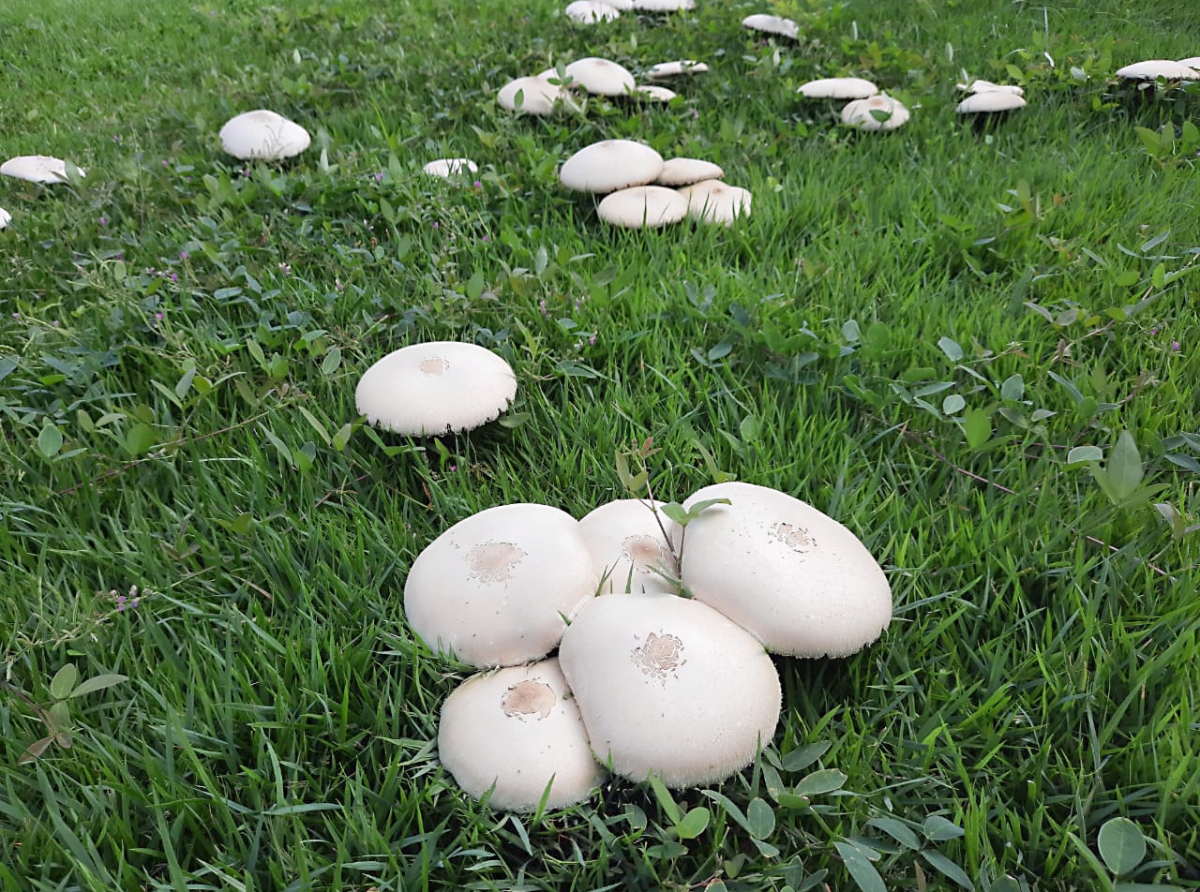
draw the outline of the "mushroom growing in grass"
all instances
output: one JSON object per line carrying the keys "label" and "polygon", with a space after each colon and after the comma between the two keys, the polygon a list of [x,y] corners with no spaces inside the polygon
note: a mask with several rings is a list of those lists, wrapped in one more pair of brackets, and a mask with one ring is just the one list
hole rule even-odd
{"label": "mushroom growing in grass", "polygon": [[810,505],[774,489],[743,483],[723,483],[697,490],[683,505],[685,510],[702,501],[726,498],[730,504],[713,504],[688,523],[683,538],[681,580],[693,597],[717,610],[757,637],[771,653],[805,657],[846,657],[876,640],[892,619],[892,594],[883,570],[861,541],[847,528]]}
{"label": "mushroom growing in grass", "polygon": [[676,191],[662,186],[649,185],[633,187],[612,192],[601,201],[597,208],[598,216],[607,223],[624,228],[656,228],[681,221],[688,215],[688,201]]}
{"label": "mushroom growing in grass", "polygon": [[11,214],[6,210],[0,207],[0,230],[5,229],[11,221]]}
{"label": "mushroom growing in grass", "polygon": [[460,175],[464,173],[475,173],[478,169],[477,165],[468,158],[444,158],[435,160],[424,165],[423,170],[426,174],[444,178]]}
{"label": "mushroom growing in grass", "polygon": [[775,15],[763,14],[755,14],[745,17],[742,21],[742,26],[748,29],[768,34],[783,36],[793,40],[798,39],[799,26],[795,21]]}
{"label": "mushroom growing in grass", "polygon": [[649,85],[638,85],[634,91],[634,96],[637,98],[664,103],[669,102],[677,96],[677,93],[669,89],[655,84]]}
{"label": "mushroom growing in grass", "polygon": [[843,109],[841,115],[844,124],[865,131],[890,131],[898,128],[910,119],[910,111],[899,101],[883,93],[871,97],[850,102]]}
{"label": "mushroom growing in grass", "polygon": [[712,179],[720,179],[724,177],[724,170],[717,164],[701,159],[679,157],[666,160],[656,182],[659,185],[676,188]]}
{"label": "mushroom growing in grass", "polygon": [[223,150],[228,154],[240,160],[280,161],[298,155],[308,148],[312,139],[304,127],[271,110],[259,109],[237,115],[224,124],[219,134]]}
{"label": "mushroom growing in grass", "polygon": [[624,499],[604,504],[584,516],[579,523],[595,563],[605,575],[600,593],[659,592],[674,592],[679,574],[678,563],[671,549],[670,541],[675,524],[660,511],[664,503],[650,500]]}
{"label": "mushroom growing in grass", "polygon": [[537,811],[545,795],[545,808],[559,809],[583,800],[601,783],[606,773],[592,755],[580,715],[555,658],[530,665],[507,668],[471,677],[451,693],[442,707],[438,736],[439,759],[461,788],[476,800],[491,792],[488,804],[497,809],[519,812]]}
{"label": "mushroom growing in grass", "polygon": [[752,196],[748,190],[727,184],[715,179],[703,180],[679,190],[680,194],[688,200],[688,216],[701,222],[731,225],[739,218],[750,216]]}
{"label": "mushroom growing in grass", "polygon": [[625,95],[635,90],[636,84],[634,76],[624,67],[613,61],[596,57],[588,57],[574,61],[567,65],[563,71],[572,79],[572,85],[578,85],[588,92],[596,95],[615,96]]}
{"label": "mushroom growing in grass", "polygon": [[707,64],[693,60],[677,60],[654,64],[645,71],[645,77],[651,80],[659,80],[699,74],[708,72],[710,68]]}
{"label": "mushroom growing in grass", "polygon": [[564,9],[564,14],[572,21],[579,24],[592,24],[604,21],[612,21],[621,16],[620,11],[612,5],[594,0],[575,0]]}
{"label": "mushroom growing in grass", "polygon": [[663,13],[691,10],[695,8],[695,0],[632,0],[632,8],[640,12]]}
{"label": "mushroom growing in grass", "polygon": [[430,543],[414,560],[404,586],[405,613],[413,630],[433,651],[479,667],[510,666],[546,657],[558,644],[567,622],[596,592],[601,578],[578,522],[564,511],[547,505],[518,503],[493,507],[459,521]]}
{"label": "mushroom growing in grass", "polygon": [[1122,67],[1116,71],[1116,77],[1124,80],[1145,81],[1150,82],[1158,80],[1174,81],[1181,80],[1192,80],[1200,78],[1200,71],[1187,64],[1170,60],[1147,60]]}
{"label": "mushroom growing in grass", "polygon": [[1025,107],[1027,101],[1020,95],[1005,91],[985,91],[975,93],[959,103],[956,108],[956,112],[961,115],[991,115],[1006,112]]}
{"label": "mushroom growing in grass", "polygon": [[80,177],[86,176],[86,171],[71,164],[73,171],[68,169],[67,162],[56,157],[40,155],[20,156],[9,159],[0,165],[0,174],[36,183],[49,185],[69,182],[72,172],[77,172]]}
{"label": "mushroom growing in grass", "polygon": [[1006,92],[1020,96],[1024,96],[1024,90],[1019,86],[998,84],[982,79],[976,79],[966,83],[955,84],[957,89],[972,94],[977,94],[989,92]]}
{"label": "mushroom growing in grass", "polygon": [[650,146],[629,140],[615,139],[594,143],[578,151],[565,161],[559,173],[560,182],[568,188],[577,191],[604,194],[626,188],[652,183],[665,165],[661,155]]}
{"label": "mushroom growing in grass", "polygon": [[808,99],[826,99],[847,100],[864,99],[876,95],[880,92],[877,86],[872,82],[861,78],[851,77],[839,77],[812,80],[801,85],[796,92]]}
{"label": "mushroom growing in grass", "polygon": [[586,604],[564,634],[558,655],[564,675],[576,698],[595,757],[621,776],[638,782],[658,774],[669,787],[683,787],[719,782],[752,762],[758,750],[772,740],[781,708],[781,684],[772,661],[754,637],[711,608],[696,601],[659,593],[602,596]]}
{"label": "mushroom growing in grass", "polygon": [[[497,102],[503,108],[510,111],[540,116],[549,116],[569,98],[569,92],[564,86],[550,82],[548,78],[540,76],[516,78],[503,86],[497,94]],[[556,72],[551,72],[556,77]]]}
{"label": "mushroom growing in grass", "polygon": [[517,379],[511,367],[501,356],[474,344],[455,342],[428,342],[401,348],[381,358],[364,373],[357,386],[355,396],[358,411],[377,427],[407,436],[437,436],[473,429],[496,418],[507,409],[516,395]]}

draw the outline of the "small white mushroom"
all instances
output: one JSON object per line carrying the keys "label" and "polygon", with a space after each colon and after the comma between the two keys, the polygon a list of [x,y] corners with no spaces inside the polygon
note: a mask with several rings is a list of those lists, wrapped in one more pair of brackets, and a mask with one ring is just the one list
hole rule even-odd
{"label": "small white mushroom", "polygon": [[709,72],[709,65],[693,60],[677,60],[654,64],[645,71],[645,77],[651,80],[657,80],[704,73]]}
{"label": "small white mushroom", "polygon": [[688,215],[688,201],[675,190],[655,185],[645,185],[615,191],[606,196],[597,207],[598,216],[607,223],[624,228],[655,228],[679,222]]}
{"label": "small white mushroom", "polygon": [[774,15],[764,14],[754,14],[746,17],[741,21],[744,28],[764,33],[778,35],[793,39],[797,39],[799,35],[799,27],[797,23],[790,19]]}
{"label": "small white mushroom", "polygon": [[[51,156],[33,155],[13,157],[0,165],[0,174],[40,184],[52,184],[69,182],[69,175],[64,160]],[[80,176],[86,176],[86,171],[76,167]]]}
{"label": "small white mushroom", "polygon": [[431,542],[414,560],[404,586],[404,609],[411,628],[435,653],[455,655],[459,660],[480,667],[517,664],[543,658],[557,646],[567,622],[596,593],[601,576],[577,522],[571,515],[551,506],[536,504],[509,504],[490,508],[459,521]]}
{"label": "small white mushroom", "polygon": [[651,147],[634,141],[617,139],[600,141],[581,149],[565,161],[559,173],[560,182],[567,188],[578,191],[602,194],[653,182],[662,170],[664,162],[660,154]]}
{"label": "small white mushroom", "polygon": [[[548,79],[541,76],[515,78],[503,86],[498,93],[497,100],[499,105],[509,111],[541,116],[551,115],[569,95],[565,87],[550,83]],[[551,74],[557,79],[557,73],[551,70]]]}
{"label": "small white mushroom", "polygon": [[669,102],[677,96],[677,93],[667,88],[657,85],[638,85],[635,89],[634,94],[637,98],[664,103]]}
{"label": "small white mushroom", "polygon": [[688,201],[688,216],[701,222],[731,225],[739,218],[749,216],[751,210],[752,194],[744,188],[729,185],[715,179],[707,179],[678,190]]}
{"label": "small white mushroom", "polygon": [[989,92],[1005,92],[1014,94],[1020,96],[1024,96],[1024,90],[1020,86],[1014,85],[1004,85],[998,84],[982,79],[976,79],[966,83],[959,83],[955,85],[958,90],[974,94]]}
{"label": "small white mushroom", "polygon": [[636,83],[634,76],[624,67],[613,61],[596,57],[588,57],[572,62],[565,67],[565,72],[573,81],[573,85],[578,85],[588,92],[596,95],[615,96],[625,95],[635,89]]}
{"label": "small white mushroom", "polygon": [[1172,80],[1195,79],[1200,78],[1200,71],[1187,64],[1170,60],[1148,60],[1125,66],[1116,71],[1116,77],[1127,80],[1150,81],[1161,79],[1166,80]]}
{"label": "small white mushroom", "polygon": [[545,807],[560,809],[585,799],[602,781],[606,773],[592,755],[576,702],[572,698],[556,658],[531,665],[507,668],[469,678],[449,695],[442,708],[438,737],[439,759],[461,788],[476,800],[492,789],[489,805],[497,809],[519,812],[536,811],[549,786]]}
{"label": "small white mushroom", "polygon": [[0,230],[5,229],[11,221],[11,214],[6,210],[0,207]]}
{"label": "small white mushroom", "polygon": [[470,343],[450,342],[427,342],[404,347],[381,358],[364,373],[357,386],[355,396],[358,411],[377,427],[407,436],[432,436],[473,429],[498,417],[516,397],[517,381],[511,366],[500,356],[485,348]]}
{"label": "small white mushroom", "polygon": [[259,109],[237,115],[224,124],[219,134],[223,150],[228,154],[240,160],[256,159],[270,161],[282,160],[299,154],[309,147],[311,138],[307,130],[300,125],[271,110]]}
{"label": "small white mushroom", "polygon": [[598,2],[598,0],[575,0],[566,7],[564,12],[566,17],[579,24],[592,24],[604,21],[611,21],[620,17],[620,10],[605,2]]}
{"label": "small white mushroom", "polygon": [[717,164],[701,159],[678,157],[666,160],[656,182],[659,185],[676,188],[693,184],[706,180],[720,179],[724,177],[724,170]]}
{"label": "small white mushroom", "polygon": [[883,93],[871,97],[850,102],[843,109],[841,115],[843,123],[864,131],[890,131],[898,128],[910,119],[910,111],[899,101]]}
{"label": "small white mushroom", "polygon": [[695,0],[633,0],[632,8],[641,12],[661,13],[692,10],[695,6]]}
{"label": "small white mushroom", "polygon": [[848,77],[816,79],[805,83],[798,88],[797,92],[806,98],[815,99],[829,99],[848,100],[868,98],[879,93],[878,87],[872,82],[861,78]]}
{"label": "small white mushroom", "polygon": [[1004,91],[985,91],[975,93],[959,103],[956,108],[956,113],[965,115],[991,114],[1009,111],[1025,107],[1027,102],[1022,96]]}
{"label": "small white mushroom", "polygon": [[675,588],[673,580],[678,578],[678,565],[670,548],[669,539],[675,527],[675,523],[661,513],[662,502],[625,499],[605,503],[580,519],[580,527],[597,567],[606,575],[601,586],[601,593],[656,592],[673,592]]}
{"label": "small white mushroom", "polygon": [[424,165],[423,172],[429,175],[445,178],[456,176],[466,173],[475,173],[478,169],[477,165],[468,158],[444,158],[432,161]]}

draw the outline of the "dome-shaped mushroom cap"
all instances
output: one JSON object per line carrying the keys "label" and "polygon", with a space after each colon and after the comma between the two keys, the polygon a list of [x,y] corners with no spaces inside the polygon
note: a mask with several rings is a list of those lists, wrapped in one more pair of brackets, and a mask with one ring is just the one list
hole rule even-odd
{"label": "dome-shaped mushroom cap", "polygon": [[707,64],[693,60],[676,60],[653,65],[645,71],[645,77],[651,80],[665,79],[708,72],[710,68]]}
{"label": "dome-shaped mushroom cap", "polygon": [[[557,103],[566,99],[568,95],[566,88],[558,84],[551,84],[547,78],[539,76],[516,78],[503,86],[497,94],[497,102],[505,110],[547,117],[555,111]],[[521,100],[519,109],[518,98]]]}
{"label": "dome-shaped mushroom cap", "polygon": [[1013,110],[1026,107],[1026,101],[1022,96],[1004,91],[986,91],[973,94],[959,103],[956,108],[957,114],[989,114]]}
{"label": "dome-shaped mushroom cap", "polygon": [[620,10],[605,2],[597,2],[597,0],[574,0],[563,10],[566,17],[579,24],[591,24],[603,21],[611,21],[621,16]]}
{"label": "dome-shaped mushroom cap", "polygon": [[715,179],[707,179],[678,190],[688,201],[688,217],[707,223],[718,223],[731,226],[739,217],[750,216],[752,196],[749,191],[740,187],[732,186]]}
{"label": "dome-shaped mushroom cap", "polygon": [[724,177],[724,170],[717,164],[700,159],[678,157],[667,159],[656,181],[658,185],[673,187],[685,186],[711,179],[720,179]]}
{"label": "dome-shaped mushroom cap", "polygon": [[[0,165],[0,174],[32,182],[44,184],[66,183],[69,178],[64,160],[51,156],[33,155],[13,157]],[[86,176],[86,171],[79,169],[79,176]]]}
{"label": "dome-shaped mushroom cap", "polygon": [[629,140],[613,139],[594,143],[578,151],[564,162],[559,175],[561,184],[572,190],[601,194],[653,182],[661,171],[664,163],[660,154],[647,145]]}
{"label": "dome-shaped mushroom cap", "polygon": [[632,594],[598,597],[581,610],[564,635],[559,655],[562,670],[575,696],[596,758],[620,775],[638,782],[659,773],[668,786],[680,787],[714,783],[743,769],[774,736],[781,705],[781,689],[777,671],[760,644],[748,633],[708,606],[670,594]]}
{"label": "dome-shaped mushroom cap", "polygon": [[1020,96],[1024,96],[1024,90],[1020,86],[1014,85],[1006,85],[998,84],[982,79],[975,79],[968,84],[964,83],[955,84],[957,89],[973,94],[989,92],[1005,92],[1014,94]]}
{"label": "dome-shaped mushroom cap", "polygon": [[638,85],[633,92],[636,98],[664,103],[669,102],[677,96],[677,93],[669,89],[656,84]]}
{"label": "dome-shaped mushroom cap", "polygon": [[754,14],[746,17],[742,20],[743,27],[760,32],[779,35],[794,39],[798,38],[798,24],[793,20],[774,15],[764,14]]}
{"label": "dome-shaped mushroom cap", "polygon": [[232,157],[242,160],[258,159],[271,161],[289,158],[299,154],[309,147],[312,138],[305,128],[273,111],[260,109],[238,114],[225,123],[219,134],[223,150]]}
{"label": "dome-shaped mushroom cap", "polygon": [[1180,65],[1181,64],[1199,72],[1200,72],[1200,56],[1196,57],[1191,57],[1186,59],[1178,60]]}
{"label": "dome-shaped mushroom cap", "polygon": [[607,503],[593,510],[579,521],[581,531],[592,555],[594,564],[605,574],[600,593],[657,592],[673,592],[679,569],[663,530],[669,537],[676,524],[661,513],[662,502],[625,499]]}
{"label": "dome-shaped mushroom cap", "polygon": [[557,810],[585,799],[604,778],[605,771],[592,755],[580,715],[555,658],[527,666],[518,666],[473,676],[452,692],[443,705],[438,735],[439,759],[462,789],[477,800],[494,787],[488,804],[497,809],[519,812],[536,811],[548,784],[551,785],[545,807]]}
{"label": "dome-shaped mushroom cap", "polygon": [[424,173],[429,175],[447,178],[465,173],[476,173],[479,167],[472,161],[466,158],[444,158],[428,162],[423,168]]}
{"label": "dome-shaped mushroom cap", "polygon": [[587,57],[575,61],[565,66],[564,72],[573,80],[573,85],[578,85],[591,94],[611,96],[625,95],[635,89],[636,81],[632,73],[618,63],[598,57]]}
{"label": "dome-shaped mushroom cap", "polygon": [[5,229],[11,221],[11,214],[6,210],[0,207],[0,230]]}
{"label": "dome-shaped mushroom cap", "polygon": [[1128,80],[1153,80],[1160,79],[1170,80],[1193,79],[1200,78],[1200,71],[1186,64],[1169,60],[1148,60],[1122,67],[1116,71],[1116,77]]}
{"label": "dome-shaped mushroom cap", "polygon": [[850,102],[842,109],[842,119],[845,124],[867,131],[893,130],[901,126],[909,120],[911,112],[899,101],[882,93],[871,97]]}
{"label": "dome-shaped mushroom cap", "polygon": [[797,92],[806,98],[847,100],[868,98],[879,93],[878,87],[871,81],[855,77],[820,78],[804,83],[798,88]]}
{"label": "dome-shaped mushroom cap", "polygon": [[810,505],[774,489],[743,483],[724,483],[700,489],[683,504],[686,509],[703,500],[728,498],[730,505],[713,504],[687,525],[683,538],[681,572],[683,584],[697,600],[710,605],[755,635],[774,654],[808,657],[845,657],[873,642],[892,621],[892,594],[884,572],[860,540],[847,528]]}
{"label": "dome-shaped mushroom cap", "polygon": [[688,210],[687,200],[674,190],[659,186],[648,185],[629,188],[610,193],[597,206],[597,215],[607,223],[625,228],[655,228],[679,222],[686,217]]}
{"label": "dome-shaped mushroom cap", "polygon": [[427,342],[402,348],[387,355],[371,366],[360,379],[355,395],[357,410],[377,427],[407,436],[432,436],[473,429],[498,417],[516,397],[517,381],[511,366],[500,356],[474,344],[455,342]]}
{"label": "dome-shaped mushroom cap", "polygon": [[642,12],[664,12],[687,11],[695,8],[695,0],[633,0],[632,8]]}
{"label": "dome-shaped mushroom cap", "polygon": [[517,664],[544,657],[557,646],[567,620],[595,594],[601,579],[577,520],[559,509],[541,504],[511,504],[490,508],[458,522],[427,546],[414,561],[404,587],[405,612],[412,630],[436,653],[453,654],[460,660],[480,667]]}

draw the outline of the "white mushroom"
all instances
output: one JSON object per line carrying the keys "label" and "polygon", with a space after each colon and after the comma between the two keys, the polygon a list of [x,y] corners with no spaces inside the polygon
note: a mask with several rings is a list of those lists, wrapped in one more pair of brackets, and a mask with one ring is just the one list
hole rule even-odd
{"label": "white mushroom", "polygon": [[402,348],[387,355],[372,365],[360,379],[355,395],[357,409],[375,426],[407,436],[432,436],[473,429],[498,417],[516,397],[517,381],[511,366],[501,357],[485,348],[470,343],[450,342],[427,342]]}
{"label": "white mushroom", "polygon": [[[68,182],[69,174],[64,160],[52,156],[34,155],[13,157],[0,165],[0,174],[40,184],[52,184]],[[76,167],[80,176],[86,176],[86,171]]]}
{"label": "white mushroom", "polygon": [[1195,79],[1200,78],[1200,71],[1187,64],[1170,60],[1148,60],[1125,66],[1116,71],[1116,76],[1121,79],[1142,81]]}
{"label": "white mushroom", "polygon": [[668,102],[675,98],[678,94],[670,89],[657,85],[640,85],[635,88],[634,94],[639,98],[660,102]]}
{"label": "white mushroom", "polygon": [[601,593],[656,592],[674,592],[679,570],[668,540],[675,523],[661,513],[662,502],[625,499],[605,503],[580,519],[580,528],[597,567],[606,575],[601,586]]}
{"label": "white mushroom", "polygon": [[548,787],[545,805],[548,809],[560,809],[585,799],[602,781],[606,773],[592,755],[580,715],[555,658],[527,666],[512,667],[471,677],[451,693],[442,707],[438,736],[439,759],[461,788],[476,800],[491,790],[489,805],[500,810],[527,812],[537,810]]}
{"label": "white mushroom", "polygon": [[773,653],[805,657],[848,656],[874,641],[892,621],[892,594],[884,572],[860,540],[847,528],[810,505],[776,490],[744,483],[724,483],[700,489],[683,504],[686,509],[704,500],[728,499],[730,504],[713,504],[688,524],[682,537],[681,577],[685,588],[699,601],[708,604],[754,634]]}
{"label": "white mushroom", "polygon": [[444,158],[432,161],[424,165],[423,171],[427,174],[444,178],[460,175],[464,173],[475,173],[478,169],[477,165],[468,158]]}
{"label": "white mushroom", "polygon": [[700,159],[678,157],[665,160],[664,166],[655,183],[663,186],[676,187],[690,185],[705,180],[724,178],[724,170],[717,164]]}
{"label": "white mushroom", "polygon": [[664,163],[660,154],[647,145],[628,140],[618,139],[596,142],[578,151],[564,162],[559,174],[560,183],[571,190],[603,194],[634,186],[652,183],[662,170]]}
{"label": "white mushroom", "polygon": [[11,221],[11,214],[6,210],[0,207],[0,230],[5,229]]}
{"label": "white mushroom", "polygon": [[815,99],[830,99],[847,100],[868,98],[879,93],[878,87],[872,82],[861,78],[849,77],[815,79],[803,84],[798,88],[797,92],[806,98]]}
{"label": "white mushroom", "polygon": [[[497,103],[506,110],[541,116],[551,115],[568,96],[566,88],[558,84],[551,84],[547,78],[539,76],[517,78],[504,85],[497,94]],[[556,71],[551,70],[551,74],[557,77]]]}
{"label": "white mushroom", "polygon": [[573,85],[578,85],[588,92],[596,95],[615,96],[624,95],[634,90],[637,84],[632,73],[618,63],[598,57],[587,57],[573,62],[565,66],[565,73],[573,79]]}
{"label": "white mushroom", "polygon": [[799,25],[793,20],[774,15],[762,14],[754,14],[746,17],[742,20],[743,27],[764,33],[779,35],[792,39],[798,39]]}
{"label": "white mushroom", "polygon": [[597,0],[575,0],[566,7],[564,12],[566,17],[579,24],[592,24],[604,21],[612,21],[619,17],[621,13],[617,8],[605,2],[597,2]]}
{"label": "white mushroom", "polygon": [[695,6],[695,0],[633,0],[632,8],[638,11],[660,13],[692,10]]}
{"label": "white mushroom", "polygon": [[645,71],[645,76],[651,80],[667,79],[687,75],[694,75],[708,72],[710,68],[707,64],[693,60],[677,60],[654,64]]}
{"label": "white mushroom", "polygon": [[956,108],[956,113],[965,115],[992,114],[1014,110],[1026,106],[1026,102],[1023,97],[1014,93],[1003,91],[986,91],[975,93],[958,104]]}
{"label": "white mushroom", "polygon": [[976,79],[966,83],[959,83],[955,85],[957,89],[973,94],[989,92],[1005,92],[1014,94],[1020,96],[1024,96],[1024,90],[1020,86],[1012,85],[1003,85],[980,79]]}
{"label": "white mushroom", "polygon": [[544,657],[557,646],[567,621],[596,593],[601,577],[576,519],[552,506],[519,503],[493,507],[466,518],[441,534],[418,555],[412,565],[404,587],[405,612],[412,630],[437,654],[452,654],[463,662],[482,667],[519,664]]}
{"label": "white mushroom", "polygon": [[624,228],[656,228],[681,221],[688,215],[688,201],[676,191],[662,186],[647,185],[628,188],[610,193],[597,206],[598,216],[606,222]]}
{"label": "white mushroom", "polygon": [[669,786],[680,787],[714,783],[743,769],[773,737],[781,706],[781,686],[773,663],[754,637],[714,610],[699,602],[659,593],[604,596],[587,603],[564,634],[559,653],[561,668],[576,699],[596,758],[621,776],[640,782],[655,773]]}
{"label": "white mushroom", "polygon": [[1200,56],[1178,60],[1179,63],[1200,72]]}
{"label": "white mushroom", "polygon": [[688,217],[704,222],[730,225],[739,218],[749,216],[751,209],[752,194],[746,189],[729,185],[714,179],[707,179],[678,190],[688,201]]}
{"label": "white mushroom", "polygon": [[240,160],[256,159],[270,161],[282,160],[299,154],[309,147],[311,138],[307,130],[300,125],[271,110],[259,109],[237,115],[224,124],[219,134],[223,150],[228,154]]}
{"label": "white mushroom", "polygon": [[861,130],[870,131],[889,131],[898,128],[909,120],[911,112],[899,101],[883,93],[871,97],[850,102],[843,108],[841,116],[844,123]]}

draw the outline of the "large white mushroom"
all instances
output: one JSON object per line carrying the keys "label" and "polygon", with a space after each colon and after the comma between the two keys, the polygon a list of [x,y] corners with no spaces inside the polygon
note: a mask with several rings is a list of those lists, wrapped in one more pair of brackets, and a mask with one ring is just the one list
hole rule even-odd
{"label": "large white mushroom", "polygon": [[0,230],[5,229],[11,221],[11,214],[6,210],[0,207]]}
{"label": "large white mushroom", "polygon": [[567,621],[596,593],[601,577],[577,521],[567,513],[548,505],[518,503],[493,507],[459,521],[430,543],[414,560],[404,587],[405,612],[412,630],[436,653],[455,655],[460,661],[481,667],[514,665],[544,657],[557,646]]}
{"label": "large white mushroom", "polygon": [[564,634],[559,654],[562,669],[579,706],[595,757],[621,776],[640,782],[655,774],[672,788],[714,783],[743,769],[773,737],[781,706],[781,685],[772,661],[754,637],[705,604],[667,594],[632,594],[603,596],[588,603]]}
{"label": "large white mushroom", "polygon": [[796,92],[808,99],[826,99],[849,100],[869,98],[881,92],[872,81],[854,77],[838,77],[812,80],[801,85]]}
{"label": "large white mushroom", "polygon": [[656,228],[681,221],[688,215],[688,201],[676,191],[662,186],[647,185],[627,188],[610,193],[598,205],[597,214],[604,221],[623,228]]}
{"label": "large white mushroom", "polygon": [[600,593],[657,592],[674,592],[679,569],[667,538],[675,527],[674,522],[661,513],[662,502],[625,499],[604,504],[584,516],[578,523],[596,564],[605,575]]}
{"label": "large white mushroom", "polygon": [[730,185],[715,179],[706,179],[678,190],[688,201],[688,216],[701,222],[731,225],[739,218],[749,216],[751,210],[752,194],[746,189]]}
{"label": "large white mushroom", "polygon": [[[69,182],[69,175],[65,161],[56,157],[40,155],[20,156],[9,159],[0,165],[0,174],[40,184],[53,184]],[[76,167],[80,176],[86,176],[86,171]]]}
{"label": "large white mushroom", "polygon": [[609,3],[595,0],[574,0],[563,10],[566,17],[579,24],[592,24],[604,21],[611,21],[620,17],[620,11]]}
{"label": "large white mushroom", "polygon": [[572,86],[578,85],[588,92],[596,95],[617,96],[628,94],[636,88],[635,76],[627,69],[613,61],[597,57],[587,57],[575,61],[567,65],[563,71],[572,79]]}
{"label": "large white mushroom", "polygon": [[383,429],[408,436],[432,436],[473,429],[498,417],[515,399],[517,380],[511,366],[499,355],[475,344],[455,342],[428,342],[401,348],[381,358],[366,371],[357,385],[355,397],[357,409],[372,424]]}
{"label": "large white mushroom", "polygon": [[846,657],[876,640],[892,619],[892,594],[887,580],[877,561],[850,530],[810,505],[774,489],[743,483],[724,483],[700,489],[683,504],[686,509],[709,499],[728,499],[730,504],[712,504],[686,526],[681,544],[681,577],[685,588],[699,601],[708,604],[754,634],[774,654],[808,657]]}
{"label": "large white mushroom", "polygon": [[963,115],[995,114],[1026,107],[1026,100],[1020,95],[1005,91],[984,91],[972,94],[956,106],[956,113]]}
{"label": "large white mushroom", "polygon": [[1144,61],[1125,66],[1117,70],[1115,74],[1119,79],[1142,81],[1195,79],[1200,78],[1200,72],[1186,63],[1157,59]]}
{"label": "large white mushroom", "polygon": [[850,102],[843,109],[841,115],[843,123],[864,131],[889,131],[900,127],[910,119],[910,111],[899,101],[883,93],[871,97]]}
{"label": "large white mushroom", "polygon": [[1024,90],[1020,86],[1014,85],[1006,85],[998,84],[982,79],[975,79],[967,83],[959,83],[955,85],[957,89],[973,94],[989,92],[1005,92],[1014,94],[1020,96],[1024,96]]}
{"label": "large white mushroom", "polygon": [[442,158],[426,163],[423,168],[424,173],[437,177],[448,178],[466,173],[476,173],[479,167],[472,161],[466,158]]}
{"label": "large white mushroom", "polygon": [[653,182],[662,170],[664,163],[661,155],[650,146],[629,140],[615,139],[594,143],[578,151],[565,161],[558,175],[562,184],[572,190],[602,194]]}
{"label": "large white mushroom", "polygon": [[270,161],[282,160],[299,154],[309,147],[312,138],[304,127],[271,110],[259,109],[237,115],[224,124],[219,134],[223,150],[228,154],[240,160],[256,159]]}
{"label": "large white mushroom", "polygon": [[790,19],[774,15],[764,14],[754,14],[745,17],[742,21],[743,27],[763,33],[782,36],[792,39],[798,39],[799,25]]}
{"label": "large white mushroom", "polygon": [[[497,94],[497,103],[506,110],[539,116],[551,115],[569,96],[568,90],[560,84],[550,82],[548,78],[540,76],[516,78],[503,86]],[[557,78],[557,72],[551,73]]]}
{"label": "large white mushroom", "polygon": [[695,6],[695,0],[632,0],[632,8],[641,12],[661,13],[692,10]]}
{"label": "large white mushroom", "polygon": [[585,799],[606,775],[602,767],[592,755],[576,702],[572,698],[556,659],[515,667],[474,676],[455,689],[444,702],[438,734],[439,759],[462,789],[477,800],[491,790],[489,805],[500,810],[527,812],[536,810],[546,794],[545,806],[550,809],[562,808]]}

